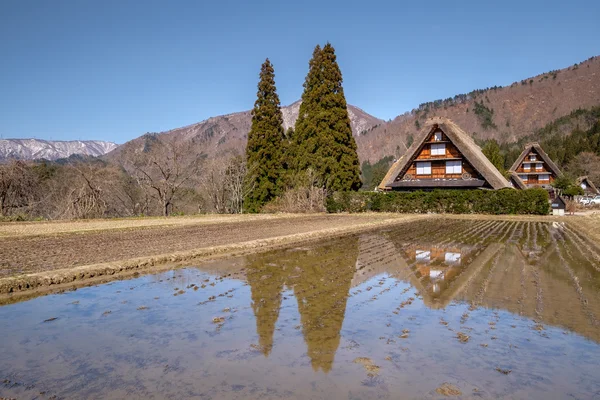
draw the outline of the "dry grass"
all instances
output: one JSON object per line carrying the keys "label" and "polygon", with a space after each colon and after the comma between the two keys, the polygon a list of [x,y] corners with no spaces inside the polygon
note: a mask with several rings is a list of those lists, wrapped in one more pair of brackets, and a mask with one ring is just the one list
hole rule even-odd
{"label": "dry grass", "polygon": [[571,217],[566,220],[572,225],[576,227],[587,236],[589,240],[597,244],[600,244],[600,214],[588,214],[590,215]]}
{"label": "dry grass", "polygon": [[161,227],[227,223],[236,222],[303,217],[304,215],[291,214],[271,215],[245,214],[223,215],[212,214],[208,215],[185,216],[179,217],[155,217],[108,219],[70,220],[27,222],[10,222],[0,223],[0,238],[9,237],[47,235],[53,235],[67,233],[79,233],[97,231],[104,231],[124,229],[135,229]]}

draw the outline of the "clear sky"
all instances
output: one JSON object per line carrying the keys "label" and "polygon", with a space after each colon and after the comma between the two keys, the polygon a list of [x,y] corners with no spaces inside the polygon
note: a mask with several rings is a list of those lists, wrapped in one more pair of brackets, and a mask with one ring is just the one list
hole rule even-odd
{"label": "clear sky", "polygon": [[222,0],[171,1],[135,0],[0,0],[0,135],[5,138],[32,137],[57,140],[86,139],[108,140],[122,143],[144,133],[162,131],[198,122],[209,117],[250,109],[255,99],[259,68],[267,56],[274,64],[278,91],[283,105],[299,100],[313,47],[328,41],[334,45],[342,72],[347,101],[378,117],[388,119],[408,111],[420,103],[495,85],[504,85],[554,69],[563,68],[600,53],[600,1],[554,0],[450,1],[354,1],[302,0],[298,1]]}

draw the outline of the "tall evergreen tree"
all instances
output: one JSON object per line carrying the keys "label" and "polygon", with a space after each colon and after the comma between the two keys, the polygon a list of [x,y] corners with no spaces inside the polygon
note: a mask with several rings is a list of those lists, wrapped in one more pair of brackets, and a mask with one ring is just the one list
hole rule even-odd
{"label": "tall evergreen tree", "polygon": [[257,98],[252,111],[252,123],[247,142],[246,153],[248,169],[246,180],[249,190],[245,198],[244,209],[249,212],[258,212],[263,206],[281,193],[283,167],[282,169],[284,132],[282,113],[280,107],[280,101],[276,91],[274,68],[268,58],[262,65],[258,87]]}
{"label": "tall evergreen tree", "polygon": [[323,48],[316,46],[309,64],[309,70],[304,83],[304,91],[297,121],[295,127],[291,148],[291,166],[296,173],[312,168],[319,178],[323,187],[329,190],[357,190],[361,187],[359,161],[356,149],[356,143],[352,135],[350,120],[347,109],[347,105],[342,86],[342,75],[336,60],[335,51],[332,45],[327,43]]}
{"label": "tall evergreen tree", "polygon": [[505,161],[504,157],[501,152],[498,142],[494,139],[486,141],[482,149],[483,154],[487,157],[490,162],[504,175],[506,171],[504,167]]}

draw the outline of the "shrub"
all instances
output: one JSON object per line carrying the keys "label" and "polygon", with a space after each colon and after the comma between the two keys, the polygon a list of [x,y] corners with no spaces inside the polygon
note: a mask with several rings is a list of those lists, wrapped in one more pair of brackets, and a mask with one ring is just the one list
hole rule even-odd
{"label": "shrub", "polygon": [[436,190],[429,192],[418,191],[414,192],[337,192],[328,197],[326,203],[327,211],[331,213],[340,212],[358,213],[363,212],[434,213],[465,214],[475,213],[500,215],[505,214],[526,214],[547,215],[550,210],[548,193],[543,189],[535,188],[521,191],[510,189],[504,189],[496,191],[488,190]]}
{"label": "shrub", "polygon": [[300,186],[289,189],[282,195],[267,204],[262,208],[262,212],[269,213],[285,212],[286,213],[308,213],[325,212],[325,189],[312,186]]}

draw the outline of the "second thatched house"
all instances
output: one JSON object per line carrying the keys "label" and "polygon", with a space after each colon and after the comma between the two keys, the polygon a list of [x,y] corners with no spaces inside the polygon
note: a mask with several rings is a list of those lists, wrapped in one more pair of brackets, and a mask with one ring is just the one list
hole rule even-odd
{"label": "second thatched house", "polygon": [[515,181],[521,181],[522,185],[528,188],[533,187],[542,187],[549,190],[552,189],[551,185],[557,177],[562,174],[560,170],[538,143],[527,143],[524,149],[509,170],[512,176]]}
{"label": "second thatched house", "polygon": [[584,176],[577,178],[577,182],[576,180],[577,185],[581,187],[584,192],[584,195],[589,196],[591,196],[600,195],[600,191],[598,189],[590,179],[586,176]]}
{"label": "second thatched house", "polygon": [[385,191],[398,190],[404,191],[442,189],[499,189],[510,187],[509,183],[483,153],[471,137],[450,120],[445,118],[436,117],[429,120],[414,139],[413,143],[404,155],[393,164],[377,189]]}

